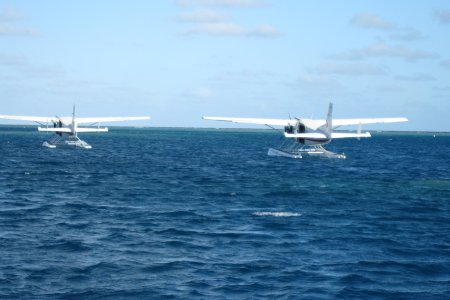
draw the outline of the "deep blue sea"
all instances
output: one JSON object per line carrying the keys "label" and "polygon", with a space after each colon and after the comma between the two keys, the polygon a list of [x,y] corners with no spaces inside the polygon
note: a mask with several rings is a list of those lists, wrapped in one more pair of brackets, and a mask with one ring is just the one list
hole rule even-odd
{"label": "deep blue sea", "polygon": [[450,299],[450,135],[399,133],[374,134],[371,139],[333,141],[327,149],[348,155],[346,160],[313,158],[295,159],[267,156],[267,149],[280,143],[280,134],[264,130],[166,129],[140,129],[112,128],[107,134],[87,134],[80,136],[93,146],[90,150],[66,148],[47,149],[40,145],[47,135],[37,132],[35,127],[4,127],[0,128],[0,299]]}

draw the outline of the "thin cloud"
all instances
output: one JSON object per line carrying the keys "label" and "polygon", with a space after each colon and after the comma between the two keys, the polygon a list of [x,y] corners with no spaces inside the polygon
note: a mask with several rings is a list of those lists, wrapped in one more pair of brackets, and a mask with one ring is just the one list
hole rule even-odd
{"label": "thin cloud", "polygon": [[60,78],[64,76],[66,74],[64,69],[61,66],[57,65],[46,65],[44,66],[30,66],[22,69],[21,71],[24,75],[28,77],[45,78]]}
{"label": "thin cloud", "polygon": [[187,22],[208,23],[223,22],[228,20],[230,18],[226,14],[212,10],[208,9],[200,9],[194,11],[181,13],[177,16],[177,20],[181,22]]}
{"label": "thin cloud", "polygon": [[214,36],[233,36],[250,37],[273,38],[279,36],[280,34],[275,28],[269,25],[260,25],[252,29],[247,29],[240,25],[235,23],[229,22],[221,22],[219,23],[208,23],[202,24],[198,26],[187,30],[182,33],[183,35],[187,35],[204,34]]}
{"label": "thin cloud", "polygon": [[424,59],[436,59],[440,57],[437,54],[432,52],[421,50],[414,50],[401,46],[391,46],[381,43],[379,43],[360,49],[351,50],[343,53],[331,56],[329,57],[334,59],[349,60],[360,60],[370,58],[379,57],[396,58],[400,58],[405,60],[411,62]]}
{"label": "thin cloud", "polygon": [[258,7],[267,5],[267,1],[257,0],[177,0],[175,1],[176,5],[184,7],[189,6],[212,6],[233,7]]}
{"label": "thin cloud", "polygon": [[434,14],[435,18],[442,24],[450,24],[450,11],[446,10],[436,10]]}
{"label": "thin cloud", "polygon": [[190,95],[196,97],[196,98],[207,99],[212,97],[213,95],[212,91],[208,88],[204,87],[199,87],[189,92]]}
{"label": "thin cloud", "polygon": [[377,91],[385,92],[390,93],[397,93],[405,91],[405,89],[397,85],[392,84],[388,84],[386,85],[381,85],[376,88]]}
{"label": "thin cloud", "polygon": [[264,85],[265,86],[273,82],[276,75],[273,71],[265,70],[257,70],[254,69],[250,70],[246,70],[226,72],[212,78],[214,80],[221,83],[226,82],[232,82],[232,83],[236,82],[248,84]]}
{"label": "thin cloud", "polygon": [[[246,27],[232,21],[227,14],[214,10],[203,8],[192,11],[179,13],[177,17],[177,22],[190,23],[196,23],[196,25],[181,32],[182,35],[189,36],[197,35],[220,36],[248,37],[265,38],[275,38],[281,36],[281,34],[274,26],[267,24],[259,24],[252,28]],[[175,2],[180,6],[184,6],[196,4],[204,6],[233,6],[237,7],[248,6],[254,6],[262,4],[264,1],[250,0],[180,0]]]}
{"label": "thin cloud", "polygon": [[299,87],[306,91],[318,91],[323,92],[337,90],[341,88],[340,83],[333,79],[328,76],[320,74],[304,74],[299,76],[298,80],[293,84]]}
{"label": "thin cloud", "polygon": [[450,60],[441,60],[440,63],[441,66],[449,70],[450,70]]}
{"label": "thin cloud", "polygon": [[28,64],[28,62],[25,57],[16,55],[2,54],[0,54],[0,65],[3,66],[16,67],[20,67],[27,66]]}
{"label": "thin cloud", "polygon": [[25,57],[17,55],[4,54],[0,54],[0,67],[5,67],[17,73],[27,77],[40,77],[53,78],[60,77],[65,74],[64,70],[61,66],[55,65],[38,65],[30,63]]}
{"label": "thin cloud", "polygon": [[367,56],[377,57],[381,56],[402,58],[408,61],[414,61],[422,59],[434,59],[438,58],[438,55],[434,53],[422,50],[413,50],[405,47],[399,46],[391,46],[383,44],[378,44],[367,48],[363,50]]}
{"label": "thin cloud", "polygon": [[309,98],[307,99],[319,98],[323,99],[324,98],[336,97],[338,95],[343,95],[347,93],[347,90],[344,85],[331,76],[318,74],[310,74],[301,74],[295,81],[287,83],[287,86],[294,89],[302,94],[302,97]]}
{"label": "thin cloud", "polygon": [[245,31],[243,27],[237,24],[233,23],[226,23],[220,22],[222,23],[206,23],[190,29],[189,29],[182,33],[185,35],[204,34],[216,36],[235,36],[244,35]]}
{"label": "thin cloud", "polygon": [[433,87],[433,90],[439,91],[450,92],[450,86],[437,86]]}
{"label": "thin cloud", "polygon": [[316,66],[313,70],[314,73],[319,74],[339,75],[354,76],[358,76],[367,75],[372,76],[381,75],[385,75],[388,73],[383,68],[367,64],[355,63],[324,63]]}
{"label": "thin cloud", "polygon": [[37,36],[40,34],[38,30],[34,28],[21,26],[16,24],[19,21],[23,20],[23,15],[18,11],[12,8],[5,8],[0,11],[0,36]]}
{"label": "thin cloud", "polygon": [[26,27],[19,27],[11,25],[1,25],[0,23],[0,36],[37,36],[40,34],[38,30],[34,28]]}
{"label": "thin cloud", "polygon": [[428,81],[432,81],[437,80],[432,76],[427,74],[419,73],[415,73],[417,74],[401,75],[395,77],[396,80],[405,81],[412,81],[419,82]]}
{"label": "thin cloud", "polygon": [[410,27],[405,27],[407,28],[402,28],[397,31],[397,32],[390,35],[391,38],[396,40],[407,41],[411,41],[420,40],[426,38],[426,36],[422,34],[422,33],[415,29]]}
{"label": "thin cloud", "polygon": [[392,30],[396,27],[393,23],[392,23],[376,15],[365,13],[361,13],[356,15],[351,19],[350,23],[355,26],[367,29]]}
{"label": "thin cloud", "polygon": [[270,25],[264,24],[263,25],[259,25],[253,29],[247,31],[247,36],[262,37],[274,38],[280,36],[281,34],[277,29]]}
{"label": "thin cloud", "polygon": [[12,8],[4,8],[0,10],[0,22],[12,22],[19,21],[23,19],[23,15],[18,11]]}
{"label": "thin cloud", "polygon": [[374,29],[381,30],[387,32],[391,32],[390,37],[391,39],[405,41],[410,41],[419,40],[425,38],[423,34],[417,30],[411,27],[401,27],[379,16],[373,14],[365,13],[356,14],[351,20],[350,23],[354,26],[366,29]]}

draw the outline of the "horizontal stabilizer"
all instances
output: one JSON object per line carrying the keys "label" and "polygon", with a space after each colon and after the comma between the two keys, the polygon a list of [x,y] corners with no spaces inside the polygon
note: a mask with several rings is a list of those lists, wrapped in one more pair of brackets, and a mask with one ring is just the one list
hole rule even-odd
{"label": "horizontal stabilizer", "polygon": [[[321,133],[296,133],[294,134],[284,133],[285,137],[288,138],[294,138],[315,139],[325,139],[327,138],[325,134]],[[371,137],[371,136],[370,132],[360,133],[354,133],[336,132],[332,132],[331,138],[358,138]]]}
{"label": "horizontal stabilizer", "polygon": [[106,128],[82,128],[78,127],[77,130],[78,133],[84,132],[82,133],[91,132],[108,132],[108,128],[104,127]]}
{"label": "horizontal stabilizer", "polygon": [[76,122],[79,124],[97,123],[114,122],[130,121],[143,120],[147,120],[151,118],[147,116],[143,116],[141,117],[92,117],[80,118],[76,118]]}
{"label": "horizontal stabilizer", "polygon": [[286,138],[295,138],[314,139],[327,139],[327,137],[325,134],[317,132],[313,133],[296,133],[292,134],[288,133],[285,132],[284,134]]}
{"label": "horizontal stabilizer", "polygon": [[371,137],[371,136],[370,132],[360,133],[348,133],[338,132],[334,132],[332,133],[332,137],[333,139],[340,138],[367,138]]}
{"label": "horizontal stabilizer", "polygon": [[38,127],[38,131],[47,132],[59,132],[68,133],[72,132],[71,129],[67,128],[54,128],[50,127],[48,128]]}

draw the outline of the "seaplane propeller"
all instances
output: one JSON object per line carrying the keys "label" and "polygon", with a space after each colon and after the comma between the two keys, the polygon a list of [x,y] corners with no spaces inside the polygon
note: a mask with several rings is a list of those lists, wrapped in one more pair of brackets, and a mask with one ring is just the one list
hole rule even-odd
{"label": "seaplane propeller", "polygon": [[[56,116],[55,116],[58,120],[58,122],[55,122],[54,125],[55,128],[62,128],[63,126],[63,124],[60,117]],[[56,132],[57,135],[62,136],[62,132]]]}

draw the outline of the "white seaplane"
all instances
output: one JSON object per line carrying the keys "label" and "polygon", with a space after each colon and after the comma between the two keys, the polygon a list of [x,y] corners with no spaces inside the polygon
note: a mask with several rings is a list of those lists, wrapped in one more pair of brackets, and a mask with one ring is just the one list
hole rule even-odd
{"label": "white seaplane", "polygon": [[[366,138],[371,137],[370,132],[361,132],[361,124],[387,123],[404,122],[409,120],[403,117],[395,118],[365,118],[343,119],[332,119],[333,104],[330,102],[326,119],[305,119],[301,118],[285,119],[238,118],[222,117],[202,117],[206,120],[224,121],[236,123],[253,124],[265,125],[275,130],[274,126],[284,126],[284,135],[287,139],[277,149],[273,148],[269,148],[268,153],[269,156],[281,156],[295,158],[302,158],[302,155],[319,156],[339,158],[346,158],[345,154],[337,154],[326,150],[322,145],[330,143],[332,139],[345,138]],[[341,126],[346,126],[349,125],[358,125],[357,132],[333,132],[333,130]]]}
{"label": "white seaplane", "polygon": [[[75,105],[73,108],[73,113],[71,117],[44,117],[28,116],[6,115],[0,115],[0,119],[27,121],[35,122],[39,124],[38,131],[45,132],[53,132],[57,134],[50,139],[43,142],[43,146],[50,148],[56,148],[57,145],[65,145],[74,146],[86,149],[92,149],[91,145],[82,140],[78,137],[78,133],[95,132],[108,132],[108,127],[100,127],[100,123],[109,122],[129,121],[140,120],[147,120],[151,118],[147,116],[139,117],[94,117],[80,118],[75,116]],[[97,125],[97,127],[77,127],[81,124],[88,124],[85,126],[92,126]]]}

